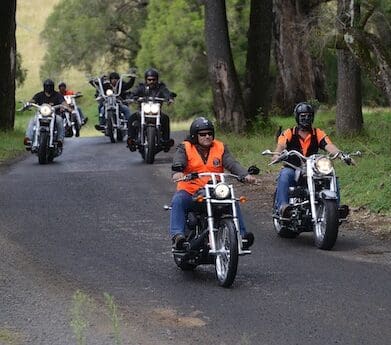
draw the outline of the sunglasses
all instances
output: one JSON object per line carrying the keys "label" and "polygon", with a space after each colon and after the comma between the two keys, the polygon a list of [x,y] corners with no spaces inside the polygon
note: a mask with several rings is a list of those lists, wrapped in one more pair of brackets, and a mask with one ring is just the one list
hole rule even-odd
{"label": "sunglasses", "polygon": [[156,81],[156,78],[147,78],[147,81]]}
{"label": "sunglasses", "polygon": [[203,133],[198,133],[199,136],[204,137],[208,135],[209,136],[213,136],[213,132],[201,132]]}

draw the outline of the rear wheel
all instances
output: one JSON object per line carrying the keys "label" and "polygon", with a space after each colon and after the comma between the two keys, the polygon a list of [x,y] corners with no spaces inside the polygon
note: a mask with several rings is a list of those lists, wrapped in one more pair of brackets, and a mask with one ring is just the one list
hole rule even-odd
{"label": "rear wheel", "polygon": [[174,260],[176,264],[181,270],[186,271],[191,271],[195,269],[197,265],[192,263],[190,263],[182,258],[175,255],[174,256]]}
{"label": "rear wheel", "polygon": [[221,221],[216,234],[216,249],[218,253],[215,260],[215,269],[216,277],[220,286],[225,287],[231,286],[236,276],[238,263],[238,242],[237,237],[236,228],[232,219],[223,219]]}
{"label": "rear wheel", "polygon": [[[281,222],[277,215],[273,217],[273,225],[276,232],[279,237],[286,238],[295,238],[300,234],[290,230],[286,225]],[[276,196],[276,192],[274,193],[273,204],[273,216],[276,212],[275,201]]]}
{"label": "rear wheel", "polygon": [[337,208],[337,200],[320,200],[316,207],[318,222],[314,226],[315,245],[320,249],[329,250],[334,246],[338,235],[338,230],[339,226]]}
{"label": "rear wheel", "polygon": [[153,164],[154,162],[155,155],[156,137],[156,128],[151,126],[148,126],[146,130],[146,136],[147,140],[146,144],[144,148],[145,152],[144,153],[145,158],[144,158],[147,164]]}
{"label": "rear wheel", "polygon": [[41,132],[39,138],[38,158],[39,164],[46,164],[48,163],[49,149],[49,134],[46,132]]}

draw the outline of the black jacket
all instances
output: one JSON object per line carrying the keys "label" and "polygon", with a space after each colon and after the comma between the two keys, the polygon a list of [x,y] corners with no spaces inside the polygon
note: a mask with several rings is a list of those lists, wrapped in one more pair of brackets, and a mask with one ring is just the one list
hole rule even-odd
{"label": "black jacket", "polygon": [[153,97],[164,98],[168,100],[173,98],[172,94],[168,89],[164,83],[160,82],[155,86],[157,87],[153,88],[149,88],[145,83],[140,83],[137,87],[137,88],[130,92],[129,98],[148,97]]}

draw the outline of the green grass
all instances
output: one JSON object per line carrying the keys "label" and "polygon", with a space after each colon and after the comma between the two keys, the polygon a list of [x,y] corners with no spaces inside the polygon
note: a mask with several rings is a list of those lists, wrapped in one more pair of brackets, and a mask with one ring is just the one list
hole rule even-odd
{"label": "green grass", "polygon": [[[390,132],[391,128],[391,111],[383,109],[364,109],[364,130],[359,136],[347,137],[337,136],[335,132],[335,113],[328,111],[319,112],[316,116],[315,127],[321,128],[329,135],[331,139],[342,151],[349,152],[361,151],[363,156],[356,159],[357,166],[348,166],[339,160],[335,162],[336,171],[340,179],[342,202],[355,207],[364,207],[376,213],[391,214],[391,165],[389,161],[391,146]],[[269,167],[270,157],[261,156],[261,152],[266,149],[274,149],[276,144],[274,134],[280,125],[283,129],[293,126],[294,118],[288,118],[272,117],[272,127],[265,130],[259,130],[258,133],[242,137],[236,137],[232,135],[218,135],[228,144],[230,149],[242,164],[246,166],[257,164],[263,172],[276,172],[281,168],[277,166]]]}

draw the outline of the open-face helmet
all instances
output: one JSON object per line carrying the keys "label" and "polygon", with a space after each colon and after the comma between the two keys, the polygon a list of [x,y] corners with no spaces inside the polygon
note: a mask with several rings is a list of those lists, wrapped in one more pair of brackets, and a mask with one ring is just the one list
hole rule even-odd
{"label": "open-face helmet", "polygon": [[43,88],[44,92],[48,93],[50,95],[54,93],[54,84],[53,80],[49,79],[46,79],[43,83]]}
{"label": "open-face helmet", "polygon": [[198,139],[197,135],[199,131],[206,130],[210,130],[213,134],[213,138],[215,134],[214,124],[211,121],[204,117],[197,117],[192,123],[190,127],[190,138],[192,143],[194,144],[198,143]]}

